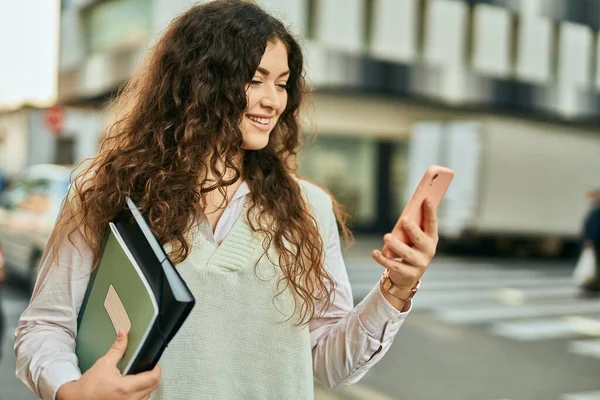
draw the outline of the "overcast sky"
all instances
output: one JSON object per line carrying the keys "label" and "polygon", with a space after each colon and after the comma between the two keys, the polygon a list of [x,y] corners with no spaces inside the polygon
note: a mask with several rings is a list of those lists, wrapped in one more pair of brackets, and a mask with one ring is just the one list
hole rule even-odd
{"label": "overcast sky", "polygon": [[17,107],[26,102],[41,106],[46,106],[53,103],[56,99],[59,19],[60,0],[0,0],[0,109]]}

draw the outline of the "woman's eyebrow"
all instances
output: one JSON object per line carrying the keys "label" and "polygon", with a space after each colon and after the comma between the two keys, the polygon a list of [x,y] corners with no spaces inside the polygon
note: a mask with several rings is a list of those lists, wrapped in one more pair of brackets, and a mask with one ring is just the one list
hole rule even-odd
{"label": "woman's eyebrow", "polygon": [[[262,67],[258,67],[257,70],[257,71],[266,76],[270,75],[270,71]],[[290,70],[286,70],[288,71],[285,71],[279,75],[279,78],[290,74]]]}

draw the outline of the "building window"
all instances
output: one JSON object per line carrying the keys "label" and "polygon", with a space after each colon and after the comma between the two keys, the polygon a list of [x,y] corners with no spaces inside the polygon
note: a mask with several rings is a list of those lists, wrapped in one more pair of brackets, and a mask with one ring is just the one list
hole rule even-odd
{"label": "building window", "polygon": [[376,141],[367,138],[319,137],[314,143],[310,141],[306,144],[300,155],[300,174],[326,187],[351,215],[351,224],[363,226],[374,225],[376,218],[376,201],[377,195],[375,173],[376,159]]}
{"label": "building window", "polygon": [[73,137],[65,136],[59,136],[56,141],[55,153],[54,162],[60,165],[71,165],[75,163],[75,141]]}
{"label": "building window", "polygon": [[150,36],[152,28],[152,0],[110,0],[95,4],[83,10],[82,14],[87,37],[88,51],[93,54],[120,48],[127,48],[138,45],[144,41]]}
{"label": "building window", "polygon": [[363,44],[365,49],[371,48],[373,38],[374,8],[374,0],[364,0],[363,25]]}
{"label": "building window", "polygon": [[393,144],[393,148],[390,165],[390,197],[391,201],[390,210],[391,215],[388,215],[389,221],[394,222],[398,218],[404,207],[407,200],[411,193],[406,193],[406,184],[408,165],[408,141],[400,141]]}
{"label": "building window", "polygon": [[306,17],[307,18],[306,25],[307,29],[306,32],[307,39],[312,40],[316,40],[317,18],[317,10],[318,6],[317,1],[319,0],[307,0],[306,3],[307,10]]}
{"label": "building window", "polygon": [[558,19],[589,26],[591,29],[596,30],[600,29],[600,5],[598,0],[563,0],[557,4],[553,4],[551,17]]}

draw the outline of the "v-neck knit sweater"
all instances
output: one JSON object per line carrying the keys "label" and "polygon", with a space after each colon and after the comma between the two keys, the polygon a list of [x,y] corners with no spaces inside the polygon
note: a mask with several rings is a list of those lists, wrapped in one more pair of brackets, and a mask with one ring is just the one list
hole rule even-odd
{"label": "v-neck knit sweater", "polygon": [[[157,400],[221,399],[300,400],[313,399],[313,373],[310,335],[307,325],[295,326],[298,321],[292,292],[289,288],[280,293],[284,286],[277,256],[271,247],[268,258],[263,248],[263,236],[251,231],[245,210],[218,248],[199,234],[195,236],[192,250],[188,258],[177,267],[196,299],[196,304],[191,314],[164,353],[159,363],[162,369],[161,383],[150,399]],[[328,217],[331,210],[331,200],[325,192],[310,183],[299,181],[304,196],[311,207],[322,237],[327,237]]]}

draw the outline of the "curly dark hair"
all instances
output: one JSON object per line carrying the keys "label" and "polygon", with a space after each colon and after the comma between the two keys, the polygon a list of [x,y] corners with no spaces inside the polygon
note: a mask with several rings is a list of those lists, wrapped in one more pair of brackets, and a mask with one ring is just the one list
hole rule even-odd
{"label": "curly dark hair", "polygon": [[[275,246],[286,287],[291,287],[299,300],[296,305],[300,323],[307,323],[315,314],[316,302],[325,300],[327,309],[331,303],[336,284],[324,267],[324,246],[313,217],[303,198],[297,178],[296,154],[300,146],[301,130],[298,114],[306,94],[301,47],[283,24],[256,5],[240,0],[219,0],[193,7],[175,19],[154,46],[140,67],[121,90],[114,103],[117,118],[104,135],[98,154],[91,159],[75,181],[74,194],[66,200],[71,213],[63,213],[55,230],[69,229],[69,235],[80,226],[93,252],[96,268],[108,223],[122,211],[126,196],[134,198],[161,242],[172,244],[171,259],[176,263],[183,261],[191,251],[190,232],[194,225],[204,214],[207,193],[217,189],[226,197],[226,188],[241,178],[248,183],[251,193],[249,213],[257,209],[256,225],[251,219],[251,230],[265,234],[265,246]],[[287,47],[290,73],[287,87],[288,103],[270,135],[268,145],[261,150],[243,151],[243,162],[239,163],[243,140],[240,124],[247,105],[246,89],[259,65],[268,43],[279,40]],[[346,238],[351,239],[345,224],[345,213],[333,198],[335,214]]]}

